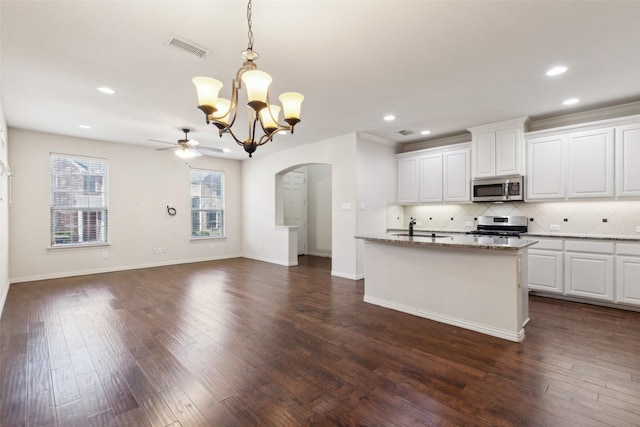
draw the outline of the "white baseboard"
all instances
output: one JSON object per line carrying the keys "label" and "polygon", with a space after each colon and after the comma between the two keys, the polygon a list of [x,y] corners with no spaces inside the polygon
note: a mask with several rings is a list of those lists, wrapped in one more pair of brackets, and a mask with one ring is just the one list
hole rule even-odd
{"label": "white baseboard", "polygon": [[163,261],[157,262],[123,266],[116,266],[94,269],[65,272],[59,272],[36,275],[10,278],[10,284],[36,281],[78,276],[113,272],[140,269],[174,265],[211,261],[235,258],[241,258],[243,255],[227,255],[223,256],[190,259]]}
{"label": "white baseboard", "polygon": [[331,274],[333,276],[354,280],[359,280],[364,278],[364,274],[356,274],[356,275],[348,273],[340,272],[332,269]]}
{"label": "white baseboard", "polygon": [[319,252],[313,252],[307,251],[305,254],[305,255],[321,257],[328,258],[332,258],[332,254],[331,253]]}
{"label": "white baseboard", "polygon": [[246,255],[242,255],[242,257],[249,259],[280,265],[289,267],[298,265],[297,261],[297,259],[295,263],[289,263],[278,260],[265,257],[261,257],[252,255],[248,255],[244,254]]}
{"label": "white baseboard", "polygon": [[439,322],[471,330],[500,338],[516,342],[520,342],[524,339],[525,333],[523,328],[516,334],[506,330],[496,328],[486,325],[436,313],[429,311],[373,297],[369,297],[365,295],[364,302],[390,309],[425,318]]}

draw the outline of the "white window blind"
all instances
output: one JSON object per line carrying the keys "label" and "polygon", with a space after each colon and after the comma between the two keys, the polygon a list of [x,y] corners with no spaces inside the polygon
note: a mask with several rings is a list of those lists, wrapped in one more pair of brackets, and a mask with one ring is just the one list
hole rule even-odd
{"label": "white window blind", "polygon": [[224,173],[222,172],[197,169],[191,169],[191,198],[192,202],[191,215],[192,219],[191,224],[191,234],[192,238],[201,238],[224,237]]}
{"label": "white window blind", "polygon": [[50,160],[51,184],[51,247],[58,247],[108,243],[108,164],[106,159],[90,158],[51,153]]}

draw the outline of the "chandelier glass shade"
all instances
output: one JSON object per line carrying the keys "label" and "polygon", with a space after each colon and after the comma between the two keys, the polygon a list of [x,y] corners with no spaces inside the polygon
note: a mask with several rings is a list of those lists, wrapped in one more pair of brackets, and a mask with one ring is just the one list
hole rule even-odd
{"label": "chandelier glass shade", "polygon": [[[251,18],[251,0],[249,0],[247,8],[247,18],[249,30],[249,43],[247,49],[241,53],[244,62],[232,82],[230,99],[220,98],[219,94],[223,84],[218,80],[207,77],[193,77],[193,82],[196,87],[198,100],[198,108],[206,115],[206,123],[215,125],[218,129],[220,138],[225,133],[230,134],[236,142],[243,147],[251,158],[257,147],[263,145],[272,140],[277,133],[283,131],[289,131],[293,133],[295,125],[300,122],[301,105],[304,98],[301,94],[294,92],[287,92],[280,95],[279,99],[282,106],[271,104],[269,96],[269,87],[272,81],[271,76],[265,72],[257,69],[255,62],[260,56],[253,50],[253,38]],[[247,92],[248,120],[248,137],[244,139],[238,137],[232,128],[237,118],[240,100],[239,93],[243,85]],[[282,123],[279,118],[281,110],[284,116]]]}

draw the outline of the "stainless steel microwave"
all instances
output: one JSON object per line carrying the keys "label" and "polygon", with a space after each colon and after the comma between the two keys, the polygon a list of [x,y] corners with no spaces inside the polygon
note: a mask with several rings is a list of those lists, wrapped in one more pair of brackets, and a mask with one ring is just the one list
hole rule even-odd
{"label": "stainless steel microwave", "polygon": [[520,201],[524,200],[524,176],[506,176],[504,177],[474,179],[472,182],[472,202],[493,202]]}

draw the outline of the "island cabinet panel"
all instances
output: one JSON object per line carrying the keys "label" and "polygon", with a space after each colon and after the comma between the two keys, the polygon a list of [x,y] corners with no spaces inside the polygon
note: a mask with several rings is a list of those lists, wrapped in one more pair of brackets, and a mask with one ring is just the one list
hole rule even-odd
{"label": "island cabinet panel", "polygon": [[622,303],[630,304],[640,306],[640,244],[634,244],[620,243],[616,245],[616,301]]}
{"label": "island cabinet panel", "polygon": [[570,134],[567,139],[568,177],[568,198],[587,198],[610,197],[614,196],[614,144],[612,127]]}
{"label": "island cabinet panel", "polygon": [[419,190],[419,173],[418,168],[419,166],[417,157],[401,158],[397,160],[398,172],[398,182],[397,195],[398,203],[413,203],[418,202]]}
{"label": "island cabinet panel", "polygon": [[565,294],[570,295],[591,298],[608,301],[614,301],[614,266],[613,243],[603,242],[588,242],[567,240],[565,244]]}
{"label": "island cabinet panel", "polygon": [[528,320],[528,308],[526,278],[527,260],[526,248],[520,250],[490,249],[469,249],[461,247],[430,246],[427,238],[424,245],[402,242],[388,243],[365,240],[365,266],[364,301],[373,304],[513,341],[520,342],[524,337],[524,326]]}
{"label": "island cabinet panel", "polygon": [[616,127],[615,143],[616,157],[616,196],[621,197],[640,197],[640,123],[637,124]]}

